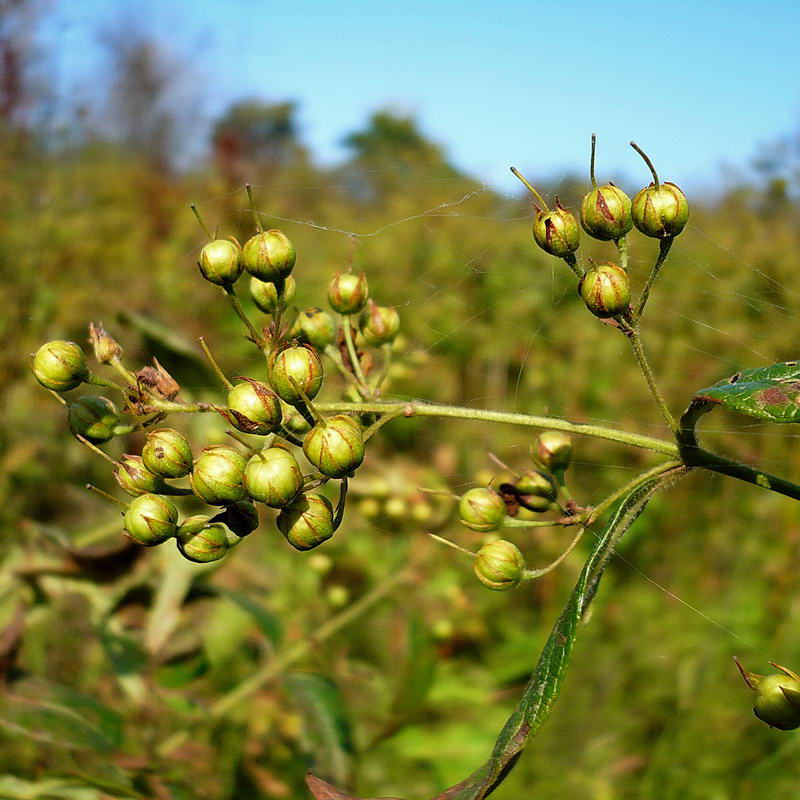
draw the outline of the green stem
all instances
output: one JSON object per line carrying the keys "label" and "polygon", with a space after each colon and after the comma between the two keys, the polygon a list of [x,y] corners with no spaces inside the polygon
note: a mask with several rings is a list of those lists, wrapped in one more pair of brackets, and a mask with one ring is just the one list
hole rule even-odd
{"label": "green stem", "polygon": [[652,395],[661,412],[674,434],[677,435],[679,430],[675,419],[671,413],[661,392],[655,380],[655,377],[646,358],[641,341],[641,337],[637,325],[625,331],[630,341],[633,351],[637,361],[650,389]]}
{"label": "green stem", "polygon": [[635,313],[635,320],[638,322],[642,315],[653,285],[670,251],[672,245],[674,241],[674,237],[670,236],[659,240],[659,254],[642,291],[637,309]]}
{"label": "green stem", "polygon": [[560,556],[544,568],[534,569],[526,569],[523,574],[522,580],[527,581],[534,580],[552,571],[560,565],[569,555],[574,549],[582,537],[586,529],[583,525],[578,531],[573,539],[566,549],[562,552]]}
{"label": "green stem", "polygon": [[507,516],[502,523],[503,527],[533,528],[538,527],[554,527],[578,524],[580,521],[578,517],[572,519],[568,522],[560,520],[551,519],[547,520],[532,520],[518,519]]}
{"label": "green stem", "polygon": [[627,271],[629,258],[627,240],[626,236],[623,236],[615,240],[615,244],[618,251],[620,262],[620,266]]}
{"label": "green stem", "polygon": [[124,395],[127,395],[127,391],[125,388],[118,384],[93,373],[90,373],[88,377],[85,381],[88,384],[101,387],[114,389],[114,390],[118,391]]}
{"label": "green stem", "polygon": [[263,352],[266,348],[266,342],[249,318],[246,314],[233,286],[226,286],[224,288],[226,295],[234,311],[246,326],[250,334],[250,338],[259,348]]}
{"label": "green stem", "polygon": [[405,407],[401,407],[383,415],[371,425],[363,431],[363,438],[364,442],[368,441],[382,426],[405,413]]}
{"label": "green stem", "polygon": [[199,336],[198,340],[205,355],[216,375],[225,388],[229,391],[233,389],[234,387],[231,381],[226,377],[210,350],[203,336]]}
{"label": "green stem", "polygon": [[576,257],[573,253],[568,253],[563,259],[576,275],[579,279],[583,277],[585,273],[582,267],[578,263]]}
{"label": "green stem", "polygon": [[374,386],[374,391],[375,395],[379,395],[382,387],[389,373],[392,362],[392,343],[386,343],[381,347],[384,358],[382,370],[380,375]]}
{"label": "green stem", "polygon": [[358,358],[352,335],[352,331],[350,325],[350,315],[342,315],[344,336],[348,352],[350,358],[354,373],[359,383],[360,387],[369,392],[369,388],[362,370],[360,362]]}
{"label": "green stem", "polygon": [[331,360],[339,371],[348,382],[361,392],[362,388],[357,379],[347,368],[344,364],[338,351],[331,344],[325,347],[324,352]]}

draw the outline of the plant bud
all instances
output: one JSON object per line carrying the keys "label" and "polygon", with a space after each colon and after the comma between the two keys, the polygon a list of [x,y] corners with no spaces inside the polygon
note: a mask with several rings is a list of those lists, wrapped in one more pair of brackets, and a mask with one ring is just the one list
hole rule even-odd
{"label": "plant bud", "polygon": [[294,246],[284,233],[276,229],[270,229],[256,234],[245,243],[242,253],[242,261],[245,269],[253,276],[263,281],[274,282],[287,278],[293,270],[296,260],[296,254]]}
{"label": "plant bud", "polygon": [[234,284],[241,274],[243,268],[242,261],[242,252],[238,244],[228,239],[217,239],[203,246],[199,257],[198,266],[203,277],[211,283],[221,286],[229,286]]}
{"label": "plant bud", "polygon": [[121,488],[128,494],[135,497],[147,493],[159,494],[168,488],[161,477],[146,469],[141,456],[126,454],[121,457],[113,471],[114,477]]}
{"label": "plant bud", "polygon": [[102,396],[86,395],[68,406],[68,423],[73,434],[82,436],[94,444],[101,444],[113,438],[116,426],[120,423],[119,414],[114,404],[108,399]]}
{"label": "plant bud", "polygon": [[490,589],[497,591],[503,591],[515,588],[520,582],[526,568],[526,563],[522,554],[514,544],[505,540],[497,540],[486,544],[480,549],[474,562],[474,571],[479,580]]}
{"label": "plant bud", "polygon": [[328,288],[328,297],[331,307],[337,312],[343,314],[356,314],[364,307],[369,296],[369,291],[366,277],[363,272],[358,275],[349,272],[345,273],[337,272],[331,281]]}
{"label": "plant bud", "polygon": [[243,500],[245,495],[242,479],[247,459],[237,450],[227,445],[217,445],[205,448],[195,463],[190,479],[193,491],[199,498],[212,505],[226,505]]}
{"label": "plant bud", "polygon": [[594,188],[585,195],[581,203],[580,216],[581,225],[587,234],[599,240],[616,240],[627,234],[631,230],[633,223],[631,213],[631,200],[624,192],[613,184],[609,184]]}
{"label": "plant bud", "polygon": [[264,313],[272,314],[277,310],[280,299],[285,307],[290,305],[294,299],[296,291],[296,281],[290,274],[282,281],[269,282],[260,280],[255,277],[251,277],[249,289],[254,303]]}
{"label": "plant bud", "polygon": [[578,249],[580,242],[579,226],[573,214],[561,206],[560,202],[556,199],[556,209],[551,211],[537,211],[533,224],[533,237],[537,244],[546,252],[554,256],[565,258]]}
{"label": "plant bud", "polygon": [[153,494],[143,494],[133,499],[124,516],[124,527],[131,539],[145,546],[152,546],[160,544],[175,535],[177,528],[178,512],[176,506],[169,498]]}
{"label": "plant bud", "polygon": [[308,460],[323,474],[332,478],[341,478],[351,474],[364,460],[364,444],[361,426],[354,418],[344,415],[337,415],[316,424],[306,435],[303,442],[303,450]]}
{"label": "plant bud", "polygon": [[398,311],[393,307],[378,306],[370,299],[365,310],[361,314],[359,321],[360,331],[366,343],[371,346],[378,346],[392,343],[396,337],[399,330],[400,321]]}
{"label": "plant bud", "polygon": [[531,447],[531,457],[537,461],[546,469],[554,473],[566,470],[571,462],[572,450],[572,440],[569,434],[561,431],[551,430],[542,432]]}
{"label": "plant bud", "polygon": [[123,353],[121,346],[110,336],[101,323],[96,324],[92,322],[89,325],[89,335],[96,359],[103,364],[109,364],[120,359]]}
{"label": "plant bud", "polygon": [[303,397],[292,382],[296,383],[305,393],[309,399],[313,399],[318,393],[321,388],[323,380],[323,369],[319,357],[314,349],[308,346],[291,346],[282,350],[273,357],[270,373],[270,384],[279,397],[289,404],[295,404],[303,401]]}
{"label": "plant bud", "polygon": [[549,506],[557,498],[557,487],[555,481],[551,476],[535,471],[527,471],[517,480],[514,485],[518,493],[517,499],[522,506],[536,512],[548,510]]}
{"label": "plant bud", "polygon": [[74,388],[88,378],[89,373],[85,355],[79,344],[70,341],[56,340],[47,343],[41,346],[34,356],[31,367],[34,375],[38,382],[44,387],[57,392],[64,392]]}
{"label": "plant bud", "polygon": [[246,466],[243,478],[244,489],[250,497],[273,508],[280,508],[288,505],[301,490],[304,482],[302,472],[294,455],[283,447],[275,446],[266,449],[251,457]]}
{"label": "plant bud", "polygon": [[209,563],[222,559],[226,554],[229,547],[229,531],[223,523],[212,523],[205,525],[198,530],[190,532],[182,526],[177,535],[177,547],[182,556],[188,560],[197,563]]}
{"label": "plant bud", "polygon": [[301,312],[296,319],[289,335],[302,342],[306,342],[321,350],[334,342],[336,334],[336,326],[332,317],[326,312],[319,308],[310,308]]}
{"label": "plant bud", "polygon": [[234,533],[236,537],[241,538],[245,537],[257,529],[259,525],[259,519],[257,510],[254,504],[247,499],[227,506],[223,511],[213,517],[212,521],[222,523]]}
{"label": "plant bud", "polygon": [[596,316],[602,318],[614,317],[627,311],[630,305],[630,290],[628,277],[626,271],[621,267],[611,262],[601,262],[587,271],[578,284],[578,290],[588,309]]}
{"label": "plant bud", "polygon": [[177,430],[170,428],[159,428],[148,433],[142,452],[143,465],[151,472],[165,478],[179,478],[188,474],[192,467],[192,454],[191,447],[187,439]]}
{"label": "plant bud", "polygon": [[[286,430],[297,435],[302,435],[309,431],[311,426],[307,420],[300,413],[293,409],[293,410],[285,415],[284,422],[284,426]],[[359,395],[359,400],[361,399]]]}
{"label": "plant bud", "polygon": [[227,413],[221,411],[234,427],[243,432],[261,435],[266,435],[276,430],[280,427],[282,419],[282,410],[277,396],[263,383],[246,378],[245,381],[236,385],[227,394]]}
{"label": "plant bud", "polygon": [[477,487],[467,491],[459,500],[459,514],[461,523],[473,530],[481,532],[487,532],[499,529],[506,517],[506,504],[500,495],[493,489],[486,487]]}
{"label": "plant bud", "polygon": [[277,526],[292,546],[301,551],[309,550],[321,544],[332,537],[334,531],[333,526],[333,509],[329,499],[314,492],[298,496],[289,506],[281,510],[276,520]]}
{"label": "plant bud", "polygon": [[686,225],[689,215],[689,207],[685,195],[676,185],[670,182],[664,182],[657,186],[652,183],[638,192],[633,200],[632,209],[633,224],[645,235],[655,238],[664,238],[678,235]]}
{"label": "plant bud", "polygon": [[800,727],[800,677],[790,669],[771,662],[769,662],[781,672],[765,676],[746,672],[738,659],[734,659],[746,684],[754,693],[754,715],[769,726],[784,730],[791,730]]}

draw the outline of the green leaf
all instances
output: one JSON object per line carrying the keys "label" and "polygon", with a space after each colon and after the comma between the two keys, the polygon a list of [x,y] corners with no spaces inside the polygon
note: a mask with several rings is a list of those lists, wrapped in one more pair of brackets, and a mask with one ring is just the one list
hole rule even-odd
{"label": "green leaf", "polygon": [[280,620],[255,600],[242,592],[226,589],[219,589],[218,594],[227,598],[248,613],[261,631],[276,647],[281,643],[283,636],[283,630]]}
{"label": "green leaf", "polygon": [[201,649],[188,653],[182,654],[161,665],[156,672],[156,680],[162,686],[173,689],[180,688],[205,675],[209,668],[209,663],[205,653]]}
{"label": "green leaf", "polygon": [[719,406],[745,414],[758,419],[779,423],[800,422],[800,362],[790,361],[763,367],[744,370],[703,390],[696,392],[692,402],[696,416]]}
{"label": "green leaf", "polygon": [[399,678],[394,692],[395,696],[392,705],[392,714],[404,720],[417,712],[424,702],[433,680],[437,662],[435,647],[427,626],[418,614],[414,614],[408,620],[406,636],[407,641],[405,657],[400,668]]}

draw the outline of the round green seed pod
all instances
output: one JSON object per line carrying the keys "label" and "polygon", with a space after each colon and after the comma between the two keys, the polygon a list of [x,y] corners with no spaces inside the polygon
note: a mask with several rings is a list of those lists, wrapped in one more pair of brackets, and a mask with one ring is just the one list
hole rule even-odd
{"label": "round green seed pod", "polygon": [[298,497],[288,506],[281,510],[276,520],[277,526],[290,544],[298,550],[303,551],[313,549],[332,537],[334,532],[333,525],[333,509],[329,500],[324,496],[314,493],[308,493]]}
{"label": "round green seed pod", "polygon": [[493,489],[486,487],[477,487],[467,491],[459,500],[459,515],[461,523],[473,530],[481,532],[487,532],[499,529],[502,525],[507,513],[506,504],[500,495]]}
{"label": "round green seed pod", "polygon": [[306,435],[303,442],[303,450],[308,460],[323,474],[332,478],[341,478],[351,474],[363,462],[365,450],[361,426],[354,418],[344,415],[337,415],[317,423]]}
{"label": "round green seed pod", "polygon": [[334,342],[336,334],[336,326],[333,319],[327,312],[315,307],[300,312],[290,332],[290,336],[301,342],[306,342],[321,350]]}
{"label": "round green seed pod", "polygon": [[632,220],[637,229],[645,235],[655,238],[665,238],[678,235],[684,228],[689,218],[689,207],[685,195],[674,183],[666,182],[656,186],[652,183],[638,192],[632,202]]}
{"label": "round green seed pod", "polygon": [[177,529],[178,513],[176,506],[169,498],[153,494],[143,494],[133,499],[124,516],[124,527],[129,537],[140,544],[147,546],[154,546],[162,543],[176,534]]}
{"label": "round green seed pod", "polygon": [[[300,413],[293,409],[284,416],[284,426],[286,430],[297,435],[301,436],[311,429],[311,425]],[[292,408],[288,406],[286,408]]]}
{"label": "round green seed pod", "polygon": [[581,279],[578,285],[578,290],[588,309],[597,317],[606,318],[617,316],[627,311],[630,305],[630,288],[627,273],[623,268],[613,262],[602,262],[589,269]]}
{"label": "round green seed pod", "polygon": [[557,486],[553,477],[534,470],[523,472],[521,477],[514,484],[517,493],[517,498],[521,506],[535,512],[542,512],[548,510],[557,497]]}
{"label": "round green seed pod", "polygon": [[800,727],[800,682],[783,673],[776,673],[760,678],[755,688],[754,711],[755,716],[772,727],[784,730],[791,730]]}
{"label": "round green seed pod", "polygon": [[239,538],[244,538],[258,528],[259,524],[258,512],[254,504],[249,499],[226,506],[223,511],[213,517],[212,521],[221,523],[231,530],[234,535]]}
{"label": "round green seed pod", "polygon": [[552,430],[542,432],[531,447],[531,455],[534,460],[539,462],[543,467],[551,472],[559,472],[567,469],[571,461],[572,453],[572,439],[568,433],[561,431]]}
{"label": "round green seed pod", "polygon": [[234,427],[243,432],[260,435],[266,435],[275,431],[280,427],[282,419],[282,412],[279,399],[272,390],[263,383],[247,378],[245,381],[236,385],[228,392],[226,404],[228,413],[226,416]]}
{"label": "round green seed pod", "polygon": [[289,504],[301,490],[304,482],[301,469],[293,454],[282,447],[275,446],[266,449],[250,458],[245,469],[243,479],[244,488],[250,497],[273,508],[280,508]]}
{"label": "round green seed pod", "polygon": [[187,439],[177,430],[170,428],[159,428],[148,433],[142,452],[142,457],[144,465],[150,472],[165,478],[179,478],[188,474],[192,467],[192,454],[191,447]]}
{"label": "round green seed pod", "polygon": [[282,281],[278,280],[274,282],[260,280],[252,276],[249,285],[251,295],[255,304],[262,312],[271,314],[276,311],[280,300],[285,307],[293,302],[296,291],[296,281],[290,274]]}
{"label": "round green seed pod", "polygon": [[631,200],[621,189],[610,183],[603,186],[596,187],[586,194],[581,202],[580,215],[581,225],[588,235],[600,240],[615,240],[625,235],[631,230],[633,223],[631,213]]}
{"label": "round green seed pod", "polygon": [[223,523],[210,523],[193,532],[184,531],[177,536],[177,547],[182,556],[188,560],[197,563],[209,563],[223,559],[229,548],[229,536],[230,532]]}
{"label": "round green seed pod", "polygon": [[514,544],[505,540],[497,540],[486,544],[480,549],[474,562],[474,571],[479,580],[490,589],[497,591],[506,591],[514,588],[520,583],[526,568],[526,563],[522,554]]}
{"label": "round green seed pod", "polygon": [[349,272],[345,273],[337,272],[329,284],[328,293],[329,302],[334,311],[343,314],[355,314],[361,311],[365,305],[369,296],[369,290],[366,277],[363,272],[358,275]]}
{"label": "round green seed pod", "polygon": [[82,436],[92,443],[97,444],[103,443],[113,438],[116,426],[120,423],[119,413],[112,401],[105,397],[93,395],[87,395],[68,405],[68,423],[73,434]]}
{"label": "round green seed pod", "polygon": [[154,474],[145,467],[141,456],[126,454],[119,459],[113,470],[114,477],[121,488],[128,494],[135,497],[146,493],[161,494],[167,487],[162,477]]}
{"label": "round green seed pod", "polygon": [[366,343],[371,346],[379,346],[392,343],[398,334],[400,323],[399,315],[395,307],[378,306],[370,299],[367,307],[361,314],[359,320],[360,331]]}
{"label": "round green seed pod", "polygon": [[566,257],[578,249],[580,242],[579,226],[573,214],[561,206],[558,200],[556,200],[556,209],[551,211],[538,211],[533,223],[533,237],[539,247],[549,254],[562,258]]}
{"label": "round green seed pod", "polygon": [[288,277],[294,268],[296,260],[296,252],[294,246],[284,233],[276,229],[271,229],[256,234],[245,243],[242,253],[242,260],[245,270],[253,276],[264,282],[274,282],[282,280]]}
{"label": "round green seed pod", "polygon": [[217,445],[205,448],[195,463],[190,479],[193,491],[199,498],[212,505],[226,505],[244,500],[245,494],[242,479],[247,459],[237,450],[227,445]]}
{"label": "round green seed pod", "polygon": [[57,392],[64,392],[74,388],[88,378],[89,372],[85,355],[79,344],[70,341],[56,340],[42,345],[33,357],[31,368],[35,378],[44,387]]}
{"label": "round green seed pod", "polygon": [[291,405],[303,401],[302,396],[294,384],[300,387],[309,399],[313,399],[321,389],[323,380],[323,370],[321,362],[316,352],[312,347],[304,346],[288,346],[273,357],[270,373],[270,384],[280,398]]}
{"label": "round green seed pod", "polygon": [[217,239],[203,246],[199,257],[198,266],[203,277],[211,283],[222,286],[229,286],[235,283],[241,274],[243,267],[241,261],[241,250],[238,244],[228,239]]}

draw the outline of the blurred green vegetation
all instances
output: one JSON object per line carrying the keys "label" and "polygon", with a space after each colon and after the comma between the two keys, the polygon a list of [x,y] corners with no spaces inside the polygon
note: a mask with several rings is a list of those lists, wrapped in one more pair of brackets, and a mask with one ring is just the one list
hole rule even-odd
{"label": "blurred green vegetation", "polygon": [[[221,398],[196,344],[202,334],[228,373],[264,377],[264,369],[216,288],[201,281],[194,262],[205,239],[187,207],[195,201],[210,225],[244,240],[253,230],[241,184],[252,182],[266,221],[286,231],[298,249],[296,306],[324,305],[326,282],[352,256],[380,303],[398,305],[407,346],[392,377],[391,395],[597,421],[645,433],[668,434],[622,341],[584,311],[566,267],[536,250],[531,238],[529,201],[500,196],[457,171],[408,118],[381,111],[347,139],[351,158],[336,169],[320,169],[298,139],[294,105],[249,102],[234,107],[215,125],[210,163],[177,171],[164,156],[110,137],[90,136],[57,147],[9,113],[0,126],[0,472],[0,678],[6,683],[0,718],[0,797],[300,798],[307,768],[365,795],[429,796],[469,774],[486,756],[572,586],[583,556],[576,551],[559,570],[510,594],[492,594],[474,581],[465,558],[430,541],[399,504],[375,514],[352,502],[340,534],[320,551],[302,555],[288,547],[269,519],[217,568],[188,565],[169,547],[145,551],[123,548],[118,511],[82,489],[87,480],[114,492],[107,466],[68,435],[62,408],[28,374],[28,355],[49,338],[85,340],[88,321],[102,321],[124,346],[128,364],[140,366],[154,355],[182,382],[185,398]],[[694,474],[650,507],[621,545],[580,638],[562,695],[548,724],[495,796],[613,800],[620,798],[795,798],[800,777],[800,739],[757,723],[731,656],[762,673],[768,659],[800,668],[799,516],[793,501],[717,476]],[[705,204],[690,197],[692,215],[650,301],[643,338],[671,408],[679,412],[695,390],[742,368],[798,357],[796,276],[800,270],[800,211],[788,187],[772,174]],[[494,469],[487,452],[524,468],[531,432],[482,424],[394,421],[371,445],[353,494],[377,481],[411,509],[421,486],[443,486],[458,494]],[[398,591],[218,719],[207,709],[272,659],[397,571],[411,558],[422,564],[414,591]],[[795,431],[716,412],[703,423],[705,443],[800,481]],[[580,502],[594,503],[652,461],[646,454],[607,443],[579,439],[571,485]],[[569,531],[534,531],[514,536],[532,566],[549,563],[563,548]],[[199,447],[225,440],[220,419],[176,420]],[[631,277],[640,287],[656,252],[654,242],[632,236]],[[583,177],[541,187],[573,207],[586,187]],[[480,537],[452,524],[441,534],[475,550]],[[134,435],[108,445],[111,455],[139,451],[141,439]],[[584,240],[580,256],[611,257],[604,245]],[[332,374],[322,396],[335,400],[344,388]],[[173,342],[146,322],[169,329]]]}

